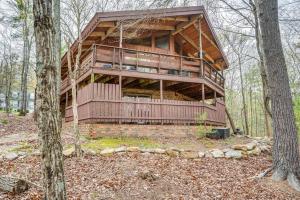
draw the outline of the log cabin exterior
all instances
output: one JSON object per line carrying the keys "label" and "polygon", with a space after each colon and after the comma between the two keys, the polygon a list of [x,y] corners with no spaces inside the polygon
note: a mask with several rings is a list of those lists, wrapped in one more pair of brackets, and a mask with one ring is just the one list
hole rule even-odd
{"label": "log cabin exterior", "polygon": [[[225,126],[224,82],[223,71],[228,68],[228,63],[206,13],[203,7],[185,7],[149,10],[109,12],[97,13],[87,25],[81,34],[82,38],[82,48],[83,52],[80,61],[81,65],[77,81],[77,94],[79,123],[126,123],[149,124],[191,124],[204,123],[219,126]],[[72,121],[71,85],[68,77],[67,58],[66,53],[62,58],[61,109],[66,122]],[[77,39],[70,47],[74,57],[77,52],[78,42]],[[206,113],[204,118],[199,122],[199,116]]]}

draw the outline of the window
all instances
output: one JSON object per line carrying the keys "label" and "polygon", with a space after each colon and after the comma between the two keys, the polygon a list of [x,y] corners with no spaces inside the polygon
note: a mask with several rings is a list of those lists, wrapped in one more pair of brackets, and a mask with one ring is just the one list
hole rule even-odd
{"label": "window", "polygon": [[151,47],[151,37],[146,37],[148,38],[144,38],[128,39],[127,42],[129,44],[138,45],[147,46]]}
{"label": "window", "polygon": [[165,35],[167,36],[163,36],[155,38],[155,47],[163,49],[169,49],[169,35]]}

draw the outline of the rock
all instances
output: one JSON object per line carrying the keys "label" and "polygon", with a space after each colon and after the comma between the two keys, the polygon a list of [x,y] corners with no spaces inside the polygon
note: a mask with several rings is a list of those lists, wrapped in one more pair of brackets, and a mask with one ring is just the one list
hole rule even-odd
{"label": "rock", "polygon": [[81,150],[86,154],[91,155],[96,155],[97,153],[97,152],[91,149],[87,149],[85,148]]}
{"label": "rock", "polygon": [[270,152],[271,148],[269,145],[259,145],[259,149],[260,148],[262,152]]}
{"label": "rock", "polygon": [[38,150],[34,150],[31,154],[33,156],[40,156],[41,154],[41,152],[37,149]]}
{"label": "rock", "polygon": [[224,156],[224,155],[223,151],[222,151],[218,149],[214,149],[216,150],[212,150],[211,153],[214,158],[223,158]]}
{"label": "rock", "polygon": [[171,147],[171,148],[168,149],[170,150],[174,150],[172,151],[180,152],[178,153],[185,151],[183,149],[179,149],[175,147]]}
{"label": "rock", "polygon": [[261,154],[261,149],[257,147],[256,148],[252,150],[247,152],[248,155],[251,156],[257,156]]}
{"label": "rock", "polygon": [[136,152],[140,151],[140,148],[138,147],[127,147],[127,151],[130,152]]}
{"label": "rock", "polygon": [[206,151],[205,153],[205,157],[208,158],[212,158],[213,156],[210,151]]}
{"label": "rock", "polygon": [[225,153],[233,149],[229,148],[226,148],[226,149],[221,150]]}
{"label": "rock", "polygon": [[167,149],[165,153],[169,156],[172,157],[177,157],[179,154],[179,152],[173,149]]}
{"label": "rock", "polygon": [[115,152],[115,149],[111,148],[108,148],[104,149],[101,151],[100,152],[101,155],[105,155],[112,154]]}
{"label": "rock", "polygon": [[115,149],[116,154],[117,153],[122,152],[126,152],[127,148],[124,146],[122,146]]}
{"label": "rock", "polygon": [[250,142],[252,143],[247,143],[245,146],[247,147],[247,151],[253,150],[256,146],[256,143],[254,142]]}
{"label": "rock", "polygon": [[166,150],[158,148],[156,148],[155,150],[154,148],[154,153],[160,154],[164,154],[166,151]]}
{"label": "rock", "polygon": [[198,152],[198,157],[201,158],[205,157],[205,152],[198,151],[200,152]]}
{"label": "rock", "polygon": [[227,151],[225,154],[225,157],[228,158],[230,158],[241,159],[242,157],[243,156],[241,151],[235,150],[229,150],[231,151]]}
{"label": "rock", "polygon": [[198,152],[192,152],[194,151],[186,152],[188,151],[184,152],[181,152],[182,157],[189,159],[193,159],[198,158]]}
{"label": "rock", "polygon": [[18,158],[18,154],[17,154],[13,152],[9,152],[11,153],[7,153],[4,157],[6,159],[11,161],[17,159]]}
{"label": "rock", "polygon": [[240,144],[236,144],[238,145],[234,145],[233,144],[232,149],[236,150],[247,151],[248,149],[246,145]]}
{"label": "rock", "polygon": [[63,155],[67,157],[71,156],[73,153],[74,155],[75,149],[76,148],[72,147],[71,148],[63,150]]}

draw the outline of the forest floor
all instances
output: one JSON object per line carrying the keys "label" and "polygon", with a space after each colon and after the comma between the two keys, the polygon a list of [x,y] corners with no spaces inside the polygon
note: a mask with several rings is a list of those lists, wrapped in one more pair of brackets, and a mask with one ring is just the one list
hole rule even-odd
{"label": "forest floor", "polygon": [[[288,187],[286,183],[275,183],[268,177],[258,180],[252,178],[271,166],[271,156],[266,154],[239,160],[222,158],[218,159],[212,158],[190,159],[154,154],[133,153],[120,153],[104,156],[98,154],[92,155],[85,155],[80,159],[73,157],[66,157],[64,161],[67,192],[69,199],[196,199],[300,199],[300,195]],[[8,161],[0,158],[0,175],[9,175],[23,178],[37,185],[41,186],[40,156],[31,153],[38,149],[37,130],[30,116],[24,117],[13,116],[7,117],[0,112],[0,155],[6,152],[15,152],[24,151],[27,155]],[[232,138],[224,141],[200,140],[187,139],[183,140],[169,140],[165,139],[159,140],[148,138],[139,139],[131,138],[103,138],[96,140],[83,139],[85,147],[98,151],[104,148],[114,147],[122,145],[148,147],[167,147],[177,145],[178,148],[202,150],[229,146],[236,143],[246,142],[247,138]],[[39,187],[32,185],[29,190],[22,194],[16,196],[0,192],[0,199],[42,199],[42,192]],[[64,146],[68,147],[72,141],[72,135],[67,133],[63,135]]]}

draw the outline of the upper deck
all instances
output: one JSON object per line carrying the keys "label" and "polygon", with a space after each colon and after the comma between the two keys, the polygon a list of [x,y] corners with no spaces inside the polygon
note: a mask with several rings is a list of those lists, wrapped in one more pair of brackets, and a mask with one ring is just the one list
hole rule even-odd
{"label": "upper deck", "polygon": [[[142,51],[126,48],[121,48],[113,46],[94,44],[85,54],[81,64],[78,81],[81,81],[93,73],[99,73],[109,75],[119,75],[125,77],[131,77],[175,81],[195,83],[203,83],[222,94],[224,94],[224,78],[220,72],[215,69],[212,65],[205,61],[203,61],[203,68],[201,71],[200,62],[200,58],[191,57],[152,52]],[[61,86],[62,93],[70,89],[70,82],[68,77],[65,77],[62,82],[62,88]]]}

